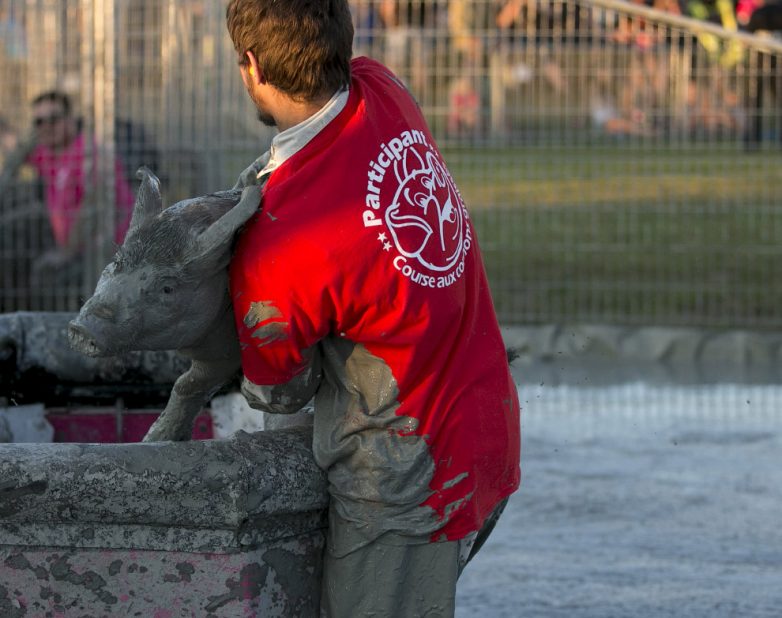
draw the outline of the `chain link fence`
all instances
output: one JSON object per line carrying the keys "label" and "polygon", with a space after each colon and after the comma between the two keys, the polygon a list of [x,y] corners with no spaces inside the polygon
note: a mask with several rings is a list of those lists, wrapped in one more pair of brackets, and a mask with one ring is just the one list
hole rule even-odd
{"label": "chain link fence", "polygon": [[[715,5],[655,0],[653,7],[616,0],[353,0],[356,52],[382,59],[408,84],[427,116],[475,221],[501,321],[506,324],[586,322],[640,325],[782,328],[780,293],[782,207],[776,202],[782,188],[779,59],[782,47],[776,38],[746,35],[727,14],[709,14]],[[201,0],[0,0],[0,121],[3,167],[0,196],[0,310],[74,310],[89,295],[123,228],[119,185],[135,186],[134,170],[144,163],[161,177],[165,203],[230,186],[241,169],[267,147],[272,134],[257,121],[236,69],[236,56],[224,26],[224,3]],[[31,102],[41,93],[54,90],[70,95],[73,117],[84,144],[75,167],[81,193],[69,205],[55,199],[58,166],[42,175],[43,164],[22,148],[37,136],[30,129],[39,111]],[[55,217],[69,217],[74,240],[53,234]]]}

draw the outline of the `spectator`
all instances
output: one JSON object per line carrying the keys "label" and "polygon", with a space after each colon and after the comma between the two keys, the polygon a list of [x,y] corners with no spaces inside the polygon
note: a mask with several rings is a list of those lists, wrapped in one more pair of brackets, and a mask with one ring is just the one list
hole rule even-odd
{"label": "spectator", "polygon": [[[775,117],[770,120],[776,121],[776,140],[782,140],[782,133],[779,128],[782,124],[779,120],[780,112],[780,100],[778,94],[781,90],[777,54],[767,54],[767,64],[764,70],[755,70],[750,82],[745,89],[745,105],[751,111],[748,115],[748,121],[745,125],[745,144],[748,150],[754,150],[762,140],[766,127],[764,127],[764,106],[769,105],[768,97],[772,103]],[[739,22],[752,34],[777,33],[782,30],[782,4],[775,2],[766,3],[761,0],[747,0],[737,4],[737,15]],[[766,63],[762,61],[763,54],[755,52],[758,66]]]}
{"label": "spectator", "polygon": [[380,20],[386,31],[385,62],[408,86],[415,95],[421,97],[426,91],[427,66],[429,62],[431,42],[427,38],[425,30],[434,26],[437,18],[437,3],[432,0],[381,0],[378,9]]}
{"label": "spectator", "polygon": [[469,77],[463,76],[453,80],[449,88],[449,100],[448,131],[452,136],[463,135],[474,135],[479,128],[480,116],[480,102],[478,93]]}
{"label": "spectator", "polygon": [[[733,0],[689,0],[686,5],[688,14],[695,18],[719,24],[727,31],[733,32],[738,30],[738,23]],[[705,49],[712,61],[725,68],[732,68],[744,59],[745,50],[741,43],[734,39],[728,39],[722,40],[712,33],[700,33],[697,37],[700,44]]]}
{"label": "spectator", "polygon": [[750,32],[754,33],[759,32],[773,32],[782,30],[782,4],[775,2],[765,4],[761,1],[757,0],[746,0],[737,4],[737,18],[742,25]]}
{"label": "spectator", "polygon": [[[765,5],[764,0],[736,0],[736,17],[738,22],[741,27],[753,32],[760,30],[772,30],[772,28],[757,27],[757,20],[755,26],[751,26],[750,23],[752,16],[757,10],[765,6],[776,7],[776,3]],[[761,16],[763,12],[758,15]]]}
{"label": "spectator", "polygon": [[463,0],[450,0],[448,7],[448,23],[453,49],[455,53],[456,76],[449,87],[449,113],[448,122],[449,130],[462,135],[469,134],[476,136],[482,131],[481,114],[486,96],[483,77],[487,73],[488,61],[488,43],[487,36],[492,20],[493,7],[489,1]]}
{"label": "spectator", "polygon": [[[637,15],[618,16],[619,23],[609,39],[625,50],[618,54],[619,65],[614,69],[622,78],[616,89],[615,116],[609,114],[612,96],[605,98],[606,88],[598,86],[597,98],[593,95],[591,102],[593,123],[600,125],[598,118],[604,118],[602,126],[605,131],[611,133],[630,133],[640,135],[649,135],[670,130],[672,121],[669,108],[670,56],[669,52],[671,41],[666,36],[666,30],[657,26],[651,21]],[[681,11],[677,0],[631,0],[635,4],[678,15]]]}
{"label": "spectator", "polygon": [[597,78],[590,101],[590,115],[594,126],[606,134],[616,136],[637,136],[650,137],[655,135],[655,131],[649,124],[646,115],[639,109],[632,109],[628,115],[619,110],[612,95],[606,79]]}
{"label": "spectator", "polygon": [[6,174],[0,177],[0,291],[0,313],[22,310],[36,310],[45,308],[40,301],[42,297],[31,283],[31,273],[35,260],[54,245],[43,203],[43,192],[41,183],[32,167],[24,162],[24,155],[20,153],[18,136],[10,122],[0,116],[0,169],[16,170],[15,175]]}
{"label": "spectator", "polygon": [[350,0],[349,4],[352,17],[355,27],[354,50],[354,56],[360,56],[364,55],[372,57],[377,55],[375,51],[376,37],[376,30],[380,28],[379,19],[376,9],[376,0]]}
{"label": "spectator", "polygon": [[[60,91],[48,91],[36,97],[32,104],[33,129],[26,137],[20,140],[14,152],[8,157],[1,178],[7,182],[23,163],[29,163],[43,180],[45,204],[56,247],[41,256],[36,265],[38,269],[53,269],[78,262],[88,237],[93,241],[96,233],[100,243],[100,232],[94,229],[95,208],[91,201],[91,190],[98,180],[91,164],[95,157],[88,156],[88,140],[72,110],[70,98]],[[129,224],[134,198],[133,192],[118,161],[115,167],[116,226],[113,241],[121,242]],[[94,153],[99,151],[97,145],[93,144]]]}
{"label": "spectator", "polygon": [[529,83],[536,78],[541,78],[557,99],[566,92],[566,84],[557,57],[568,40],[568,28],[579,24],[578,7],[573,8],[573,18],[568,21],[566,7],[559,7],[556,16],[552,7],[539,7],[529,0],[493,0],[491,7],[493,13],[491,53],[489,59],[489,73],[490,83],[489,102],[491,131],[494,136],[504,136],[511,127],[509,113],[513,106],[509,104],[508,89]]}

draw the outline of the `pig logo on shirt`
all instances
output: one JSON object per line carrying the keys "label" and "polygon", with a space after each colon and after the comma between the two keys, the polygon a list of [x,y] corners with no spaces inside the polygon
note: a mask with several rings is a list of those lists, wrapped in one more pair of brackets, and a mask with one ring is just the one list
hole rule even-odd
{"label": "pig logo on shirt", "polygon": [[407,258],[415,259],[423,266],[431,270],[440,272],[449,270],[455,265],[461,254],[464,222],[461,201],[443,166],[431,152],[426,152],[423,158],[414,151],[410,151],[415,163],[413,171],[405,170],[405,175],[385,213],[385,220],[399,252]]}
{"label": "pig logo on shirt", "polygon": [[414,282],[427,287],[447,287],[457,281],[464,269],[464,257],[472,244],[466,209],[451,177],[435,149],[428,144],[423,132],[409,131],[381,145],[381,151],[376,160],[370,162],[366,204],[363,219],[366,228],[384,227],[376,237],[385,252],[396,251],[393,261],[394,268]]}

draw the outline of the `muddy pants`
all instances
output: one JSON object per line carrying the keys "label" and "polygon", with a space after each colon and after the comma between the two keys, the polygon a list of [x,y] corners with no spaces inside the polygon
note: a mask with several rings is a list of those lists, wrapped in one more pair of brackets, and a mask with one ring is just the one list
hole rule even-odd
{"label": "muddy pants", "polygon": [[457,541],[429,543],[426,538],[412,540],[393,533],[387,533],[377,540],[343,557],[336,557],[327,548],[324,557],[321,605],[321,618],[359,618],[365,616],[375,618],[446,618],[454,616],[456,583],[462,570],[477,552],[493,529],[508,500],[504,500],[494,510],[478,533]]}

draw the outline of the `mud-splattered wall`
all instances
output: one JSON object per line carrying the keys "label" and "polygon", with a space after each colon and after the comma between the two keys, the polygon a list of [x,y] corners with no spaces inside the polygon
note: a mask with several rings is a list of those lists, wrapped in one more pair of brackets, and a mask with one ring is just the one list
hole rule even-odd
{"label": "mud-splattered wall", "polygon": [[252,434],[239,432],[230,440],[115,445],[81,444],[12,444],[0,446],[0,615],[4,617],[77,615],[100,616],[316,616],[319,603],[320,566],[327,499],[325,478],[311,457],[311,434],[306,428]]}

